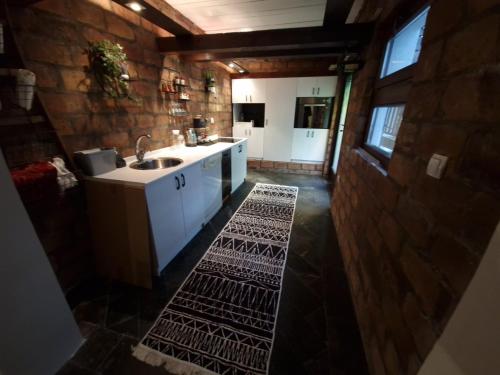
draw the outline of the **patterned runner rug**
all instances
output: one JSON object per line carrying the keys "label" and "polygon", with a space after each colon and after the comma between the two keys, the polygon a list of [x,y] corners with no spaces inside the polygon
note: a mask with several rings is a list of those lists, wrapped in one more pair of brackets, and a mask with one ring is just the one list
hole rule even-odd
{"label": "patterned runner rug", "polygon": [[193,375],[220,374],[237,375],[267,374],[272,350],[283,276],[298,190],[294,187],[258,183],[209,248],[205,254],[161,313],[154,325],[134,351],[134,357],[155,366],[163,366],[172,374]]}

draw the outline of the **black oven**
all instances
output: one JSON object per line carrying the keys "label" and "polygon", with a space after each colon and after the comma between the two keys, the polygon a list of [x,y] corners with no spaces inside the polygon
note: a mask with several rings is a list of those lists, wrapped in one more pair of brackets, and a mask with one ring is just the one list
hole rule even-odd
{"label": "black oven", "polygon": [[330,127],[332,113],[333,101],[333,97],[301,97],[297,98],[296,107],[295,121],[294,128],[327,129]]}

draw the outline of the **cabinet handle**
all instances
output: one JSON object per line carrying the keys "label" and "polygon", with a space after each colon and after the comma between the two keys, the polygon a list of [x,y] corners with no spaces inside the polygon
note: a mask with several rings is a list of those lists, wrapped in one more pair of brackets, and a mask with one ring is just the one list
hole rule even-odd
{"label": "cabinet handle", "polygon": [[315,92],[315,88],[313,86],[312,90],[312,94],[313,96]]}
{"label": "cabinet handle", "polygon": [[179,190],[180,188],[180,182],[178,177],[176,176],[175,175],[176,185],[176,190]]}
{"label": "cabinet handle", "polygon": [[266,119],[265,124],[267,127],[268,123],[268,119]]}
{"label": "cabinet handle", "polygon": [[239,147],[239,151],[237,152],[241,153],[242,151],[242,145],[237,146]]}
{"label": "cabinet handle", "polygon": [[320,87],[318,87],[318,91],[317,93],[319,96],[320,92]]}
{"label": "cabinet handle", "polygon": [[186,186],[185,177],[182,173],[181,175],[182,181],[182,187],[185,187]]}
{"label": "cabinet handle", "polygon": [[312,131],[312,136],[310,137],[314,138],[314,131]]}
{"label": "cabinet handle", "polygon": [[252,96],[250,94],[250,102],[253,102]]}
{"label": "cabinet handle", "polygon": [[306,137],[310,137],[309,136],[310,131],[307,131],[306,136]]}
{"label": "cabinet handle", "polygon": [[249,134],[251,137],[252,133],[252,130],[250,128],[249,130]]}

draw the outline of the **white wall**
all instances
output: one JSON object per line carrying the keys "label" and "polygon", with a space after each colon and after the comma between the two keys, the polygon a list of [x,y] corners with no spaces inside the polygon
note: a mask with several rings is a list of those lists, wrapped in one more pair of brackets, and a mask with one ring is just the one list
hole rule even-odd
{"label": "white wall", "polygon": [[0,149],[0,323],[0,375],[37,375],[54,374],[71,356],[78,348],[83,340],[67,303],[28,216],[13,184]]}
{"label": "white wall", "polygon": [[478,269],[443,333],[421,368],[419,375],[493,375],[500,374],[500,223],[499,223]]}

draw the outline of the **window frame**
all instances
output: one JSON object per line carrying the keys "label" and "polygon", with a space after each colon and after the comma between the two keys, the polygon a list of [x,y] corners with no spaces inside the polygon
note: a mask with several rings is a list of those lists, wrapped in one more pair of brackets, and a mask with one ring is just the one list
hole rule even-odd
{"label": "window frame", "polygon": [[[426,8],[430,8],[430,3],[427,0],[423,1],[418,1],[413,7],[409,7],[403,2],[400,7],[394,10],[392,22],[384,28],[393,30],[388,34],[385,39],[379,60],[379,66],[370,105],[370,111],[364,131],[362,142],[362,148],[377,159],[383,167],[387,169],[391,157],[387,155],[368,143],[368,138],[372,122],[376,107],[384,107],[402,105],[406,106],[409,92],[412,84],[415,70],[420,58],[416,62],[386,76],[382,78],[381,77],[384,66],[388,43],[393,38],[423,12]],[[401,18],[396,19],[398,12],[404,13],[404,22]]]}

